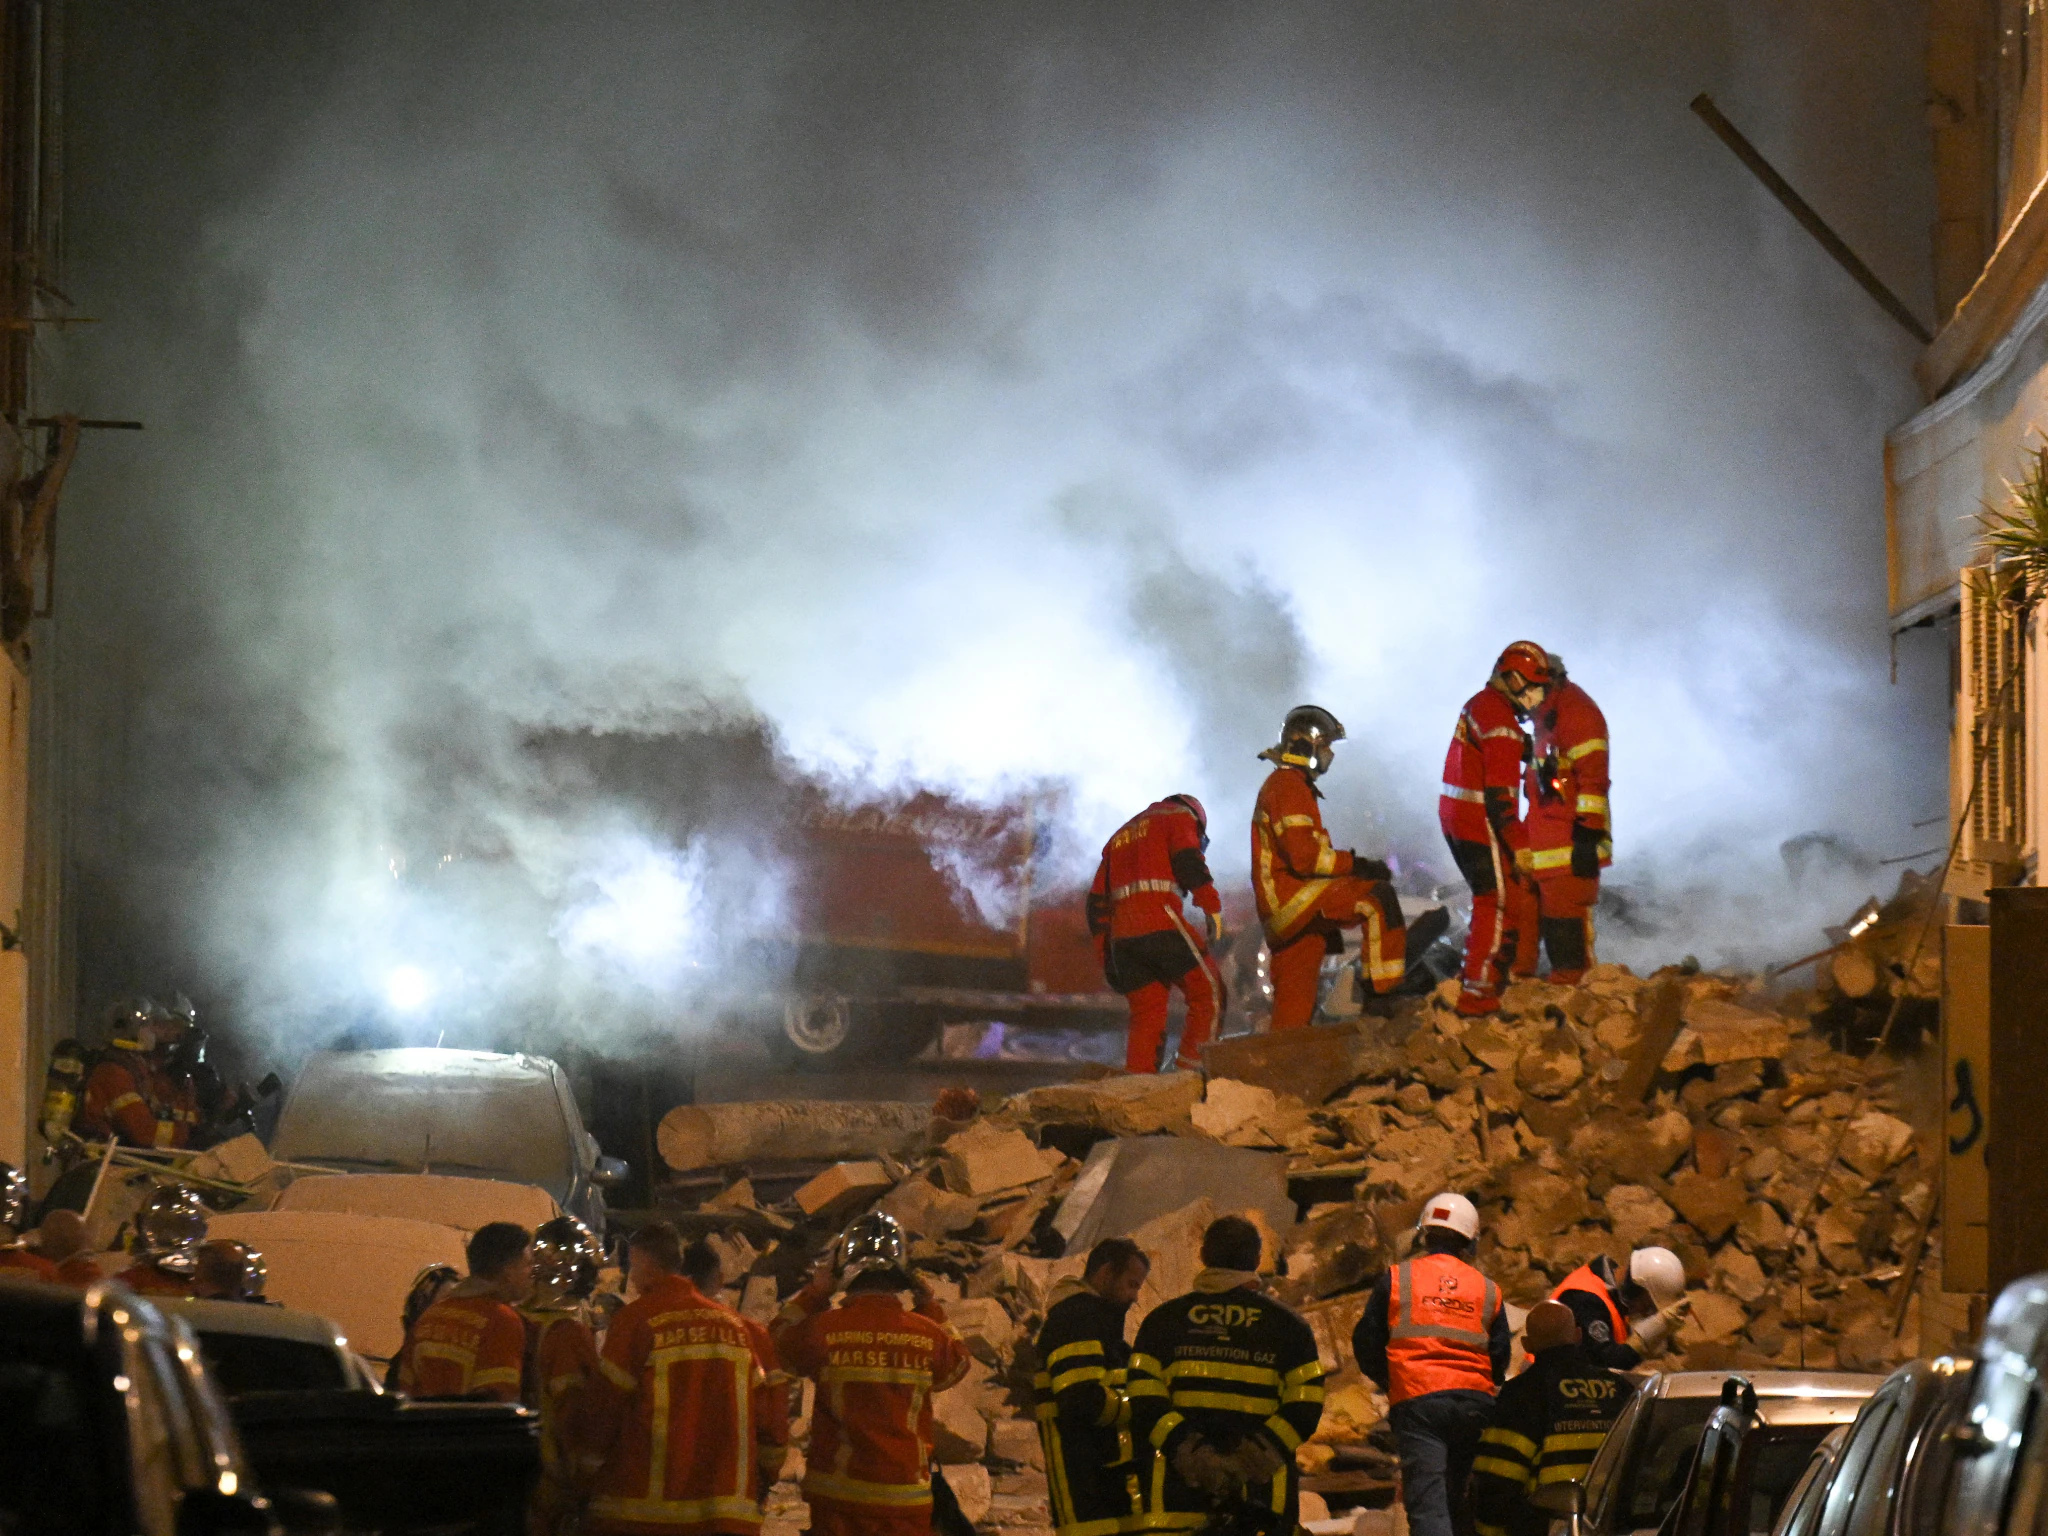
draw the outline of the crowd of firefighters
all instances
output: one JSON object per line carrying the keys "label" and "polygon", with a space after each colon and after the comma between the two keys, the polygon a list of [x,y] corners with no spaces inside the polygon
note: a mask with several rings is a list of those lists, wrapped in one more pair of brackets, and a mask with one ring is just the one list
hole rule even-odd
{"label": "crowd of firefighters", "polygon": [[[1594,921],[1601,871],[1612,862],[1607,726],[1599,707],[1568,675],[1561,659],[1533,642],[1517,641],[1502,651],[1487,682],[1461,709],[1445,759],[1438,822],[1472,901],[1456,1008],[1469,1016],[1495,1011],[1509,978],[1535,975],[1546,954],[1552,981],[1576,983],[1594,962]],[[1405,925],[1389,864],[1334,845],[1323,823],[1316,783],[1329,769],[1345,728],[1327,709],[1304,705],[1287,713],[1251,818],[1251,870],[1254,898],[1268,954],[1274,1031],[1306,1027],[1315,1014],[1324,958],[1344,952],[1346,930],[1359,932],[1361,989],[1379,996],[1435,980],[1410,965],[1448,924],[1440,909]],[[1109,838],[1088,896],[1088,918],[1109,984],[1129,1002],[1127,1065],[1132,1072],[1157,1070],[1172,990],[1181,991],[1187,1011],[1175,1064],[1194,1067],[1225,1005],[1225,984],[1214,955],[1225,937],[1222,902],[1207,866],[1208,813],[1195,796],[1175,793],[1147,807]],[[1184,895],[1202,913],[1199,929],[1184,914]]]}
{"label": "crowd of firefighters", "polygon": [[[540,1414],[541,1470],[531,1505],[534,1536],[754,1536],[789,1454],[797,1381],[814,1382],[802,1490],[814,1536],[967,1536],[968,1528],[935,1465],[934,1396],[964,1379],[971,1359],[889,1215],[859,1217],[766,1327],[721,1301],[727,1280],[715,1249],[655,1220],[625,1240],[623,1296],[597,1293],[605,1256],[579,1221],[560,1216],[532,1232],[503,1221],[479,1228],[467,1242],[467,1275],[436,1265],[415,1282],[388,1385],[414,1398],[522,1402]],[[1299,1452],[1323,1415],[1325,1369],[1310,1325],[1266,1290],[1260,1229],[1242,1216],[1223,1216],[1205,1231],[1192,1291],[1157,1304],[1127,1343],[1127,1316],[1150,1275],[1150,1258],[1129,1238],[1105,1239],[1052,1291],[1035,1345],[1035,1399],[1050,1511],[1059,1536],[1211,1531],[1218,1536],[1291,1536],[1299,1523]],[[1543,1490],[1584,1472],[1631,1389],[1620,1373],[1660,1346],[1684,1306],[1684,1271],[1667,1249],[1637,1249],[1622,1266],[1600,1257],[1572,1274],[1525,1318],[1526,1370],[1510,1378],[1510,1324],[1497,1287],[1472,1265],[1479,1219],[1469,1200],[1448,1192],[1424,1204],[1407,1257],[1376,1282],[1351,1341],[1359,1369],[1386,1392],[1401,1465],[1401,1494],[1414,1536],[1540,1536],[1549,1528]],[[261,1301],[262,1266],[208,1255],[202,1208],[186,1190],[165,1186],[139,1214],[137,1262],[119,1278],[142,1292]],[[0,1261],[29,1269],[18,1243]]]}

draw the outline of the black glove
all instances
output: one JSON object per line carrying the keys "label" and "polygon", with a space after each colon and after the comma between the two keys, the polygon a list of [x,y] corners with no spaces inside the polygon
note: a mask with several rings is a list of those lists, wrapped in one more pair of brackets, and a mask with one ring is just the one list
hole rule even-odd
{"label": "black glove", "polygon": [[1600,874],[1600,847],[1605,835],[1601,830],[1583,823],[1575,823],[1572,831],[1571,872],[1576,878],[1597,879]]}
{"label": "black glove", "polygon": [[1353,860],[1352,872],[1356,877],[1372,882],[1384,882],[1392,879],[1391,867],[1383,861],[1365,857],[1354,852],[1352,856]]}

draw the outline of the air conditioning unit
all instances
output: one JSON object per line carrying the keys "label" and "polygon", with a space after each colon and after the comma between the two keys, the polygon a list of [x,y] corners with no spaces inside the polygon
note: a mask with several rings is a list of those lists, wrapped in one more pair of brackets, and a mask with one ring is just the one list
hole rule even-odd
{"label": "air conditioning unit", "polygon": [[1982,899],[1986,888],[2016,879],[2028,844],[2028,756],[2026,734],[2026,626],[2022,615],[2008,599],[2014,582],[1992,566],[1979,566],[1960,572],[1959,675],[1951,783],[1952,815],[1967,810],[1956,860],[1947,888],[1952,895]]}

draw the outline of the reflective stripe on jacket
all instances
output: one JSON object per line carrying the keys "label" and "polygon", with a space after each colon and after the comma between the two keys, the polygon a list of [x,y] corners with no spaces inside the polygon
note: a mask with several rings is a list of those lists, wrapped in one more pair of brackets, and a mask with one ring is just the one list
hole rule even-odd
{"label": "reflective stripe on jacket", "polygon": [[1124,1310],[1107,1302],[1081,1282],[1070,1278],[1055,1286],[1037,1342],[1039,1368],[1035,1376],[1036,1416],[1045,1457],[1050,1513],[1059,1536],[1118,1536],[1138,1512],[1127,1369],[1131,1351],[1123,1336]]}
{"label": "reflective stripe on jacket", "polygon": [[1156,802],[1124,824],[1106,843],[1088,898],[1090,928],[1099,938],[1113,940],[1181,928],[1183,891],[1205,912],[1221,913],[1221,903],[1204,856],[1202,831],[1192,811],[1180,801],[1170,799]]}
{"label": "reflective stripe on jacket", "polygon": [[1531,1502],[1529,1497],[1549,1485],[1582,1480],[1632,1391],[1626,1379],[1596,1364],[1580,1346],[1564,1345],[1540,1352],[1525,1372],[1503,1385],[1479,1444],[1470,1484],[1476,1527],[1481,1536],[1547,1536],[1552,1516]]}
{"label": "reflective stripe on jacket", "polygon": [[1317,792],[1304,769],[1282,765],[1269,774],[1258,794],[1251,829],[1251,853],[1256,907],[1270,939],[1285,940],[1304,927],[1335,878],[1352,874],[1352,854],[1333,847],[1320,815]]}
{"label": "reflective stripe on jacket", "polygon": [[1512,704],[1490,684],[1467,701],[1459,716],[1443,767],[1439,806],[1440,825],[1447,838],[1484,844],[1497,840],[1512,849],[1519,846],[1522,836],[1519,799],[1530,741]]}
{"label": "reflective stripe on jacket", "polygon": [[1583,826],[1601,833],[1600,862],[1603,867],[1612,863],[1608,727],[1599,706],[1577,684],[1567,681],[1560,684],[1536,715],[1532,762],[1528,773],[1529,813],[1526,821],[1537,874],[1569,868],[1574,826]]}
{"label": "reflective stripe on jacket", "polygon": [[1393,1269],[1388,1302],[1388,1395],[1391,1404],[1442,1390],[1495,1391],[1489,1339],[1500,1304],[1498,1288],[1474,1267],[1448,1254],[1438,1253],[1407,1261]]}
{"label": "reflective stripe on jacket", "polygon": [[463,1294],[459,1290],[434,1303],[416,1320],[404,1346],[398,1386],[405,1395],[423,1398],[485,1397],[502,1402],[519,1401],[525,1360],[526,1325],[514,1308],[488,1295]]}

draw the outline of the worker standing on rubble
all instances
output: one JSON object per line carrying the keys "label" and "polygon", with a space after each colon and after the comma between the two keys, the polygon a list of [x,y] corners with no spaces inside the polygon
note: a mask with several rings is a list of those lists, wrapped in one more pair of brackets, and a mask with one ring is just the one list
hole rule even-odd
{"label": "worker standing on rubble", "polygon": [[117,1006],[113,1014],[113,1037],[87,1077],[78,1117],[78,1132],[88,1140],[116,1139],[128,1145],[146,1148],[183,1148],[192,1144],[202,1115],[188,1076],[179,1075],[175,1058],[190,1021],[163,1012],[145,1000],[131,1000]]}
{"label": "worker standing on rubble", "polygon": [[1579,1326],[1570,1309],[1556,1301],[1543,1301],[1529,1311],[1523,1331],[1530,1367],[1501,1387],[1473,1464],[1471,1486],[1476,1536],[1547,1536],[1555,1515],[1531,1500],[1539,1490],[1564,1482],[1584,1482],[1596,1454],[1633,1390],[1626,1379],[1595,1362],[1581,1346]]}
{"label": "worker standing on rubble", "polygon": [[565,1214],[536,1227],[531,1252],[532,1288],[519,1310],[528,1332],[521,1401],[541,1414],[541,1469],[531,1500],[531,1536],[553,1536],[573,1530],[588,1489],[590,1467],[583,1466],[577,1433],[579,1414],[597,1384],[599,1363],[595,1337],[584,1308],[598,1281],[604,1254],[583,1223]]}
{"label": "worker standing on rubble", "polygon": [[469,1277],[446,1292],[416,1319],[401,1350],[398,1389],[413,1398],[481,1397],[504,1402],[518,1402],[524,1373],[526,1328],[516,1308],[532,1291],[532,1234],[510,1222],[490,1222],[477,1229],[465,1248]]}
{"label": "worker standing on rubble", "polygon": [[[816,1381],[811,1439],[802,1490],[811,1508],[811,1536],[929,1536],[933,1519],[930,1474],[933,1433],[932,1396],[963,1378],[970,1359],[929,1288],[909,1267],[902,1227],[891,1217],[875,1212],[857,1220],[808,1282],[792,1297],[770,1328],[787,1369]],[[844,1283],[844,1301],[831,1307],[831,1295]],[[914,1310],[903,1307],[904,1292],[913,1299]]]}
{"label": "worker standing on rubble", "polygon": [[1601,1254],[1571,1273],[1552,1291],[1550,1299],[1564,1304],[1573,1314],[1582,1333],[1582,1346],[1591,1360],[1613,1370],[1631,1370],[1666,1343],[1672,1327],[1685,1311],[1686,1277],[1682,1262],[1671,1250],[1652,1246],[1632,1251],[1624,1275],[1610,1257]]}
{"label": "worker standing on rubble", "polygon": [[685,1274],[682,1242],[674,1225],[657,1220],[636,1230],[628,1244],[628,1284],[633,1298],[613,1316],[604,1341],[601,1379],[591,1406],[591,1447],[603,1454],[581,1530],[605,1536],[747,1536],[759,1530],[762,1512],[754,1495],[756,1420],[767,1372],[739,1315],[700,1291]]}
{"label": "worker standing on rubble", "polygon": [[1413,1536],[1452,1536],[1478,1442],[1511,1358],[1511,1332],[1497,1286],[1469,1263],[1480,1227],[1476,1208],[1465,1197],[1448,1191],[1425,1202],[1415,1235],[1423,1254],[1396,1265],[1374,1285],[1353,1335],[1354,1354],[1363,1373],[1386,1391],[1401,1470],[1402,1499]]}
{"label": "worker standing on rubble", "polygon": [[1344,728],[1328,710],[1302,705],[1287,713],[1277,744],[1258,755],[1275,765],[1259,791],[1250,832],[1255,899],[1268,943],[1273,1000],[1271,1027],[1275,1031],[1307,1027],[1314,1013],[1323,956],[1342,952],[1342,929],[1361,929],[1360,975],[1374,994],[1392,991],[1406,973],[1406,937],[1401,910],[1386,863],[1334,848],[1321,820],[1316,782],[1332,765],[1335,743],[1345,738]]}
{"label": "worker standing on rubble", "polygon": [[1103,1240],[1089,1252],[1081,1278],[1066,1278],[1053,1287],[1036,1344],[1036,1414],[1049,1484],[1048,1496],[1057,1536],[1116,1536],[1141,1512],[1126,1382],[1130,1350],[1124,1338],[1125,1318],[1150,1270],[1150,1261],[1132,1240],[1120,1237]]}
{"label": "worker standing on rubble", "polygon": [[1534,888],[1537,905],[1536,931],[1520,933],[1515,973],[1534,976],[1540,947],[1548,952],[1550,981],[1576,986],[1594,962],[1594,909],[1598,900],[1601,871],[1612,862],[1607,725],[1597,703],[1568,677],[1561,657],[1548,656],[1554,682],[1544,701],[1533,713],[1534,742],[1527,782],[1526,846],[1521,863]]}
{"label": "worker standing on rubble", "polygon": [[[1155,802],[1119,828],[1105,846],[1085,907],[1109,986],[1126,997],[1130,1013],[1127,1041],[1127,1070],[1144,1073],[1158,1071],[1171,991],[1178,987],[1187,1005],[1176,1066],[1194,1069],[1225,1003],[1224,985],[1208,948],[1223,938],[1222,905],[1205,860],[1208,838],[1205,808],[1192,794],[1177,794]],[[1186,920],[1181,897],[1185,891],[1203,915],[1205,931],[1199,934]]]}
{"label": "worker standing on rubble", "polygon": [[1547,652],[1533,642],[1517,641],[1501,652],[1489,681],[1461,710],[1446,758],[1439,802],[1440,824],[1454,860],[1473,897],[1458,1006],[1459,1013],[1477,1015],[1494,1011],[1523,933],[1535,930],[1535,894],[1519,864],[1528,842],[1519,800],[1531,743],[1521,721],[1545,701],[1553,681]]}
{"label": "worker standing on rubble", "polygon": [[1203,1236],[1194,1291],[1158,1305],[1140,1326],[1128,1368],[1133,1437],[1143,1457],[1139,1481],[1145,1507],[1137,1525],[1148,1531],[1195,1530],[1217,1517],[1276,1536],[1289,1536],[1297,1527],[1300,1481],[1294,1453],[1317,1429],[1323,1412],[1324,1374],[1312,1328],[1298,1314],[1265,1293],[1258,1271],[1263,1251],[1258,1228],[1239,1215],[1213,1221]]}
{"label": "worker standing on rubble", "polygon": [[[789,1454],[791,1379],[781,1364],[767,1327],[737,1312],[765,1373],[764,1383],[756,1398],[753,1497],[761,1501],[780,1476]],[[699,1238],[683,1251],[684,1274],[703,1295],[717,1300],[725,1287],[725,1278],[721,1258],[709,1243]]]}

